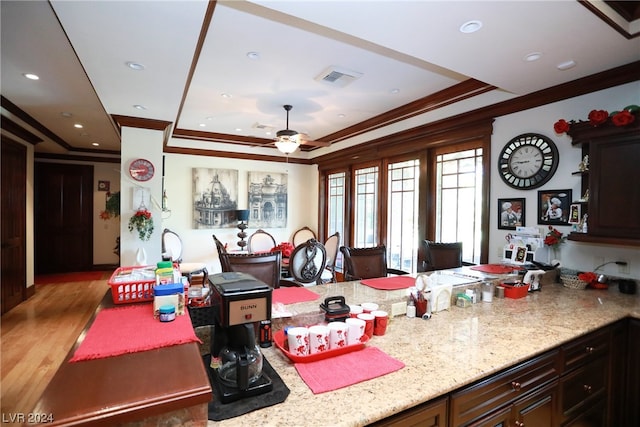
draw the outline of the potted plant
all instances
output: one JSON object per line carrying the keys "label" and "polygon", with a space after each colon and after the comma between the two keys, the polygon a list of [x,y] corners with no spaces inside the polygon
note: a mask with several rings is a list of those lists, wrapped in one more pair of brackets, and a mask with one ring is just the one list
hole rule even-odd
{"label": "potted plant", "polygon": [[100,214],[100,218],[106,221],[112,218],[120,217],[120,191],[113,193],[107,192],[106,195],[105,208]]}
{"label": "potted plant", "polygon": [[154,224],[151,212],[145,208],[141,206],[136,212],[129,220],[128,228],[131,233],[135,228],[138,233],[139,237],[142,241],[146,241],[150,239],[150,237],[154,230]]}

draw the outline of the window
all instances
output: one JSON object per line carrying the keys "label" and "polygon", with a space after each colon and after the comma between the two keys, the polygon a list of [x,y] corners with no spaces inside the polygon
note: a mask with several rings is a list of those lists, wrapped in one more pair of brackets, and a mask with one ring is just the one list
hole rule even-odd
{"label": "window", "polygon": [[355,170],[355,206],[354,210],[355,216],[354,246],[359,247],[372,247],[377,245],[378,219],[377,208],[378,210],[378,166]]}
{"label": "window", "polygon": [[[342,240],[346,234],[345,231],[345,198],[346,172],[328,174],[327,180],[328,188],[327,201],[328,205],[327,214],[327,235],[329,236],[339,231]],[[336,269],[342,272],[342,255],[338,251],[335,262]],[[341,243],[344,244],[344,239]]]}
{"label": "window", "polygon": [[462,151],[438,154],[436,158],[436,207],[435,240],[443,242],[463,241],[463,260],[469,262],[480,263],[481,239],[482,193],[482,177],[483,173],[482,162],[483,148],[477,148]]}
{"label": "window", "polygon": [[419,160],[405,161],[388,165],[387,233],[388,266],[394,268],[414,273],[416,268],[418,237]]}

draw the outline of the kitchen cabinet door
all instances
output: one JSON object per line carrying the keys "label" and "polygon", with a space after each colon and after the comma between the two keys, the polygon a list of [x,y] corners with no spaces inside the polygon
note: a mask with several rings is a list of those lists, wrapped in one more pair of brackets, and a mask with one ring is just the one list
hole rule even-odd
{"label": "kitchen cabinet door", "polygon": [[513,410],[515,418],[513,425],[522,427],[527,426],[554,426],[558,423],[556,419],[558,400],[558,381],[554,382],[520,400],[515,402]]}
{"label": "kitchen cabinet door", "polygon": [[443,398],[407,410],[393,416],[369,425],[377,427],[385,426],[408,427],[448,427],[448,421],[447,415],[448,409],[448,398]]}

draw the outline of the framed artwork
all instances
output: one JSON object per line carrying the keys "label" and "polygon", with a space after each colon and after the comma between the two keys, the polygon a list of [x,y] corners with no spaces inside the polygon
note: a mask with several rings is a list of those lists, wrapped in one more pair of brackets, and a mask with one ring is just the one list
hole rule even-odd
{"label": "framed artwork", "polygon": [[581,221],[581,205],[579,204],[571,204],[570,209],[568,223],[571,224],[579,224]]}
{"label": "framed artwork", "polygon": [[525,226],[525,198],[498,198],[498,229],[516,230],[516,226]]}
{"label": "framed artwork", "polygon": [[220,228],[233,228],[237,226],[236,214],[238,195],[238,171],[225,169],[192,168],[193,188],[193,224],[195,229]]}
{"label": "framed artwork", "polygon": [[248,223],[250,228],[285,228],[287,223],[288,194],[287,190],[288,180],[288,175],[284,174],[267,172],[249,172],[248,179],[248,205],[250,213]]}
{"label": "framed artwork", "polygon": [[110,191],[110,181],[106,181],[100,180],[98,182],[98,191],[106,191],[106,192]]}
{"label": "framed artwork", "polygon": [[528,251],[526,246],[522,246],[518,245],[513,248],[511,256],[511,261],[516,264],[522,265],[523,264],[527,261],[527,255]]}
{"label": "framed artwork", "polygon": [[572,200],[572,190],[568,189],[564,190],[544,190],[538,191],[538,224],[559,225],[567,225],[569,220],[570,208]]}

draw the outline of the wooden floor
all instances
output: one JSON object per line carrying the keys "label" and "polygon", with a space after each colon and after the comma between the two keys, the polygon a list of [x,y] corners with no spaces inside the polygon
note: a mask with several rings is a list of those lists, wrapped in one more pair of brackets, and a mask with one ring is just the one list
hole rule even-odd
{"label": "wooden floor", "polygon": [[112,272],[105,272],[103,279],[86,282],[76,282],[46,285],[36,285],[35,295],[1,317],[1,335],[0,348],[1,362],[0,397],[2,425],[10,425],[4,423],[12,413],[27,413],[31,411],[47,385],[62,362],[108,289],[107,281]]}

